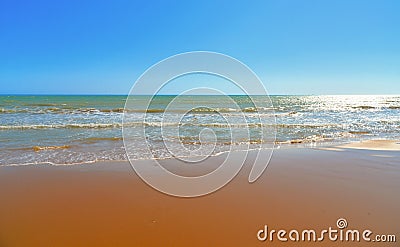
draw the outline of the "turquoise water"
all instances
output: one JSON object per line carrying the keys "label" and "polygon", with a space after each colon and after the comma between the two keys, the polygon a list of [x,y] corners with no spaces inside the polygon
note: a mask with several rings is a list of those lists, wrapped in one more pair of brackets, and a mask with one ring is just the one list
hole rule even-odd
{"label": "turquoise water", "polygon": [[[274,108],[256,109],[247,96],[231,96],[240,108],[235,108],[229,105],[219,96],[185,96],[174,109],[165,112],[166,107],[175,96],[156,96],[147,110],[143,103],[146,96],[136,96],[137,106],[125,112],[126,122],[133,134],[141,126],[146,125],[146,134],[157,152],[156,158],[171,157],[162,147],[160,131],[162,120],[171,141],[181,142],[187,147],[194,149],[200,144],[198,135],[202,129],[207,128],[215,132],[217,144],[216,153],[226,150],[227,146],[243,143],[258,144],[264,142],[259,136],[259,127],[256,116],[259,114],[276,118],[276,123],[270,122],[277,131],[276,144],[283,145],[294,143],[309,146],[372,138],[400,139],[400,96],[271,96]],[[0,96],[0,165],[41,163],[66,164],[86,162],[93,162],[99,160],[126,160],[125,152],[122,141],[122,120],[126,96]],[[244,128],[250,131],[250,138],[229,139],[232,130],[240,130]],[[180,125],[179,136],[173,136],[168,130],[168,126]],[[184,116],[179,123],[175,121],[167,122],[174,114]],[[231,116],[235,124],[227,124],[222,116]],[[147,158],[140,152],[136,152],[135,158]],[[147,118],[144,124],[140,117],[145,111]],[[244,114],[247,122],[239,121]],[[206,103],[215,107],[200,107]],[[187,107],[194,108],[189,112],[184,112]]]}

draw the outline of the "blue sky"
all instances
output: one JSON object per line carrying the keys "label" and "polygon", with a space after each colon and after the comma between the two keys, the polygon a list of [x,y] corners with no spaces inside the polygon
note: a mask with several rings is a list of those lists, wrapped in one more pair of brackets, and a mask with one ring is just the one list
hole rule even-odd
{"label": "blue sky", "polygon": [[[178,53],[196,50],[207,50],[223,53],[241,60],[258,74],[271,94],[400,94],[400,1],[342,1],[338,0],[326,1],[231,1],[141,1],[23,1],[1,0],[0,8],[0,94],[127,94],[136,79],[150,66],[162,59]],[[180,87],[172,87],[167,93],[175,93]]]}

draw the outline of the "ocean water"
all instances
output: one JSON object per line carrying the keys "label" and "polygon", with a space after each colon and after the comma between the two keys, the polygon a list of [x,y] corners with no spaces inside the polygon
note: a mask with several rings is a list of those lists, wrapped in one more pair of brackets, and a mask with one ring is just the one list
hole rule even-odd
{"label": "ocean water", "polygon": [[[193,155],[203,155],[195,152],[202,145],[212,145],[212,154],[223,152],[235,145],[239,150],[242,146],[263,147],[264,142],[273,142],[283,147],[314,146],[325,145],[372,138],[400,139],[400,96],[391,95],[373,96],[270,96],[273,107],[255,108],[247,96],[230,96],[239,107],[232,107],[220,96],[182,96],[173,109],[167,109],[168,104],[174,100],[174,96],[156,96],[148,109],[144,106],[145,96],[135,96],[135,104],[124,112],[126,96],[0,96],[0,165],[16,165],[45,163],[61,164],[89,163],[101,160],[127,160],[122,139],[123,114],[125,114],[124,127],[131,138],[130,143],[134,143],[138,148],[132,156],[137,159],[149,158],[146,145],[151,146],[152,158],[167,158],[173,156],[165,146],[165,141],[182,145]],[[276,130],[276,140],[261,138],[259,115],[266,116],[269,130]],[[138,139],[144,128],[147,142]],[[147,118],[143,122],[144,112]],[[233,139],[231,133],[237,133]],[[254,98],[260,101],[265,98]]]}

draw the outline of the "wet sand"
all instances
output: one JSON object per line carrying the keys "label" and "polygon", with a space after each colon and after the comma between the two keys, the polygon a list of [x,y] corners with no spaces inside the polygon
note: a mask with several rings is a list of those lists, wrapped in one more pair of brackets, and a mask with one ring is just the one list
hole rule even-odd
{"label": "wet sand", "polygon": [[348,148],[358,149],[371,150],[377,150],[396,151],[400,151],[400,141],[390,140],[368,140],[364,141],[358,142],[353,142],[348,144],[342,145],[339,147]]}
{"label": "wet sand", "polygon": [[[146,185],[133,171],[128,162],[101,162],[90,165],[4,167],[0,167],[0,246],[200,246],[388,246],[398,246],[394,243],[345,243],[325,241],[316,243],[267,241],[257,241],[256,233],[266,225],[273,229],[313,229],[318,230],[336,226],[337,219],[346,218],[351,229],[371,229],[374,233],[395,234],[400,242],[400,151],[337,149],[325,150],[294,148],[276,150],[266,171],[253,185],[247,182],[251,162],[255,155],[251,155],[244,168],[232,182],[215,193],[197,198],[177,198],[163,194]],[[208,159],[209,170],[222,159],[224,155]],[[180,166],[170,162],[171,169],[180,170]]]}

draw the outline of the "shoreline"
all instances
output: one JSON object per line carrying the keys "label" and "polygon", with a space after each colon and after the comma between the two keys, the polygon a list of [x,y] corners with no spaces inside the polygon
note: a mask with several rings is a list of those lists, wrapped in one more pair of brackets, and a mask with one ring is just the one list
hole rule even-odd
{"label": "shoreline", "polygon": [[[336,151],[342,151],[345,149],[354,149],[376,151],[400,151],[400,140],[396,139],[382,139],[365,139],[349,141],[339,141],[331,142],[333,141],[313,142],[291,142],[291,141],[276,143],[274,145],[274,151],[280,149],[312,149]],[[92,160],[80,162],[70,163],[64,163],[42,162],[35,163],[33,162],[18,164],[0,164],[0,168],[3,167],[32,166],[60,166],[91,165],[95,163],[108,162],[128,162],[128,159],[119,159],[117,160]],[[225,154],[229,152],[242,152],[247,150],[235,150],[231,151],[227,150],[211,155],[211,157],[217,157]],[[143,159],[135,159],[135,161],[152,160],[165,160],[174,159],[171,157],[167,157],[163,158]],[[35,152],[45,151],[50,149],[43,148],[41,149],[35,150]],[[247,151],[253,151],[257,150],[257,148],[251,148]],[[260,150],[270,149],[265,147]],[[51,148],[54,149],[63,149],[61,148]]]}
{"label": "shoreline", "polygon": [[[155,97],[149,107],[143,97],[134,98],[135,106],[124,114],[125,97],[119,96],[96,96],[87,98],[83,96],[49,96],[44,95],[35,97],[0,97],[0,116],[1,114],[0,135],[2,146],[0,153],[0,164],[20,164],[50,162],[54,164],[92,162],[99,160],[123,160],[125,153],[122,142],[122,127],[129,129],[129,136],[136,137],[141,136],[143,127],[151,138],[149,139],[157,157],[167,158],[172,156],[165,148],[160,138],[161,129],[173,146],[182,144],[192,150],[198,149],[200,145],[198,135],[205,127],[213,130],[218,142],[213,153],[230,149],[230,144],[235,146],[250,143],[254,148],[268,140],[272,143],[272,130],[277,144],[282,148],[291,148],[295,146],[315,147],[337,145],[350,141],[377,138],[399,139],[398,126],[398,111],[400,107],[400,98],[391,95],[375,96],[356,95],[350,96],[271,96],[271,107],[253,107],[265,102],[263,97],[254,97],[254,103],[248,97],[236,95],[230,98],[238,104],[232,105],[217,95],[209,97],[203,95],[189,96],[180,101],[178,108],[167,114],[173,118],[183,116],[182,109],[191,109],[179,123],[169,118],[164,119],[166,106],[175,100],[175,96]],[[142,141],[132,143],[139,147],[132,158],[139,159],[147,159],[146,144]],[[266,138],[260,136],[260,125],[258,117],[261,117],[271,136]],[[194,103],[203,105],[205,101],[212,106],[214,113],[203,107],[192,109]],[[217,112],[225,115],[233,121],[229,125]],[[232,140],[230,132],[238,134]],[[149,117],[143,122],[143,114]],[[177,137],[177,128],[182,130]]]}

